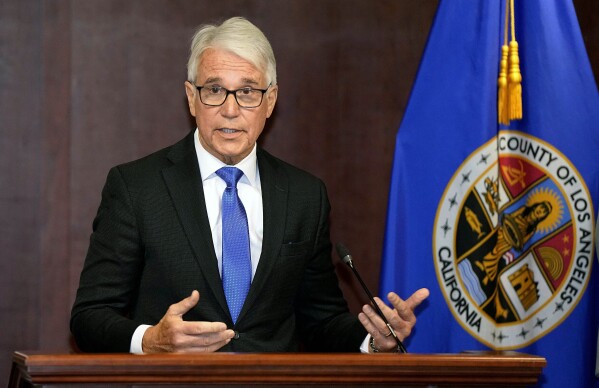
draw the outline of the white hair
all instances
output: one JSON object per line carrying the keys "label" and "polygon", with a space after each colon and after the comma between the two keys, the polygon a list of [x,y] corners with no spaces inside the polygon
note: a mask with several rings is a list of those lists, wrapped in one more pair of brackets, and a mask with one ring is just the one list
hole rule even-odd
{"label": "white hair", "polygon": [[241,17],[234,17],[225,21],[219,25],[203,25],[197,30],[192,39],[190,56],[187,64],[188,80],[193,83],[197,80],[196,79],[200,57],[205,50],[209,48],[216,48],[228,51],[253,64],[254,66],[265,74],[268,84],[276,85],[276,63],[272,47],[262,31],[246,19]]}

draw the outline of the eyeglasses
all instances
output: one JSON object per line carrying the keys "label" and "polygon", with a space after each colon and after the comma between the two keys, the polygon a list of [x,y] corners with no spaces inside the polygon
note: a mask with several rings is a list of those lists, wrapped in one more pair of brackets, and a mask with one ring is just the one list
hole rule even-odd
{"label": "eyeglasses", "polygon": [[244,108],[254,108],[260,106],[262,102],[264,94],[267,92],[271,85],[271,84],[265,89],[257,89],[249,87],[246,87],[234,90],[229,90],[219,86],[200,86],[194,85],[199,92],[201,102],[206,105],[211,106],[220,106],[224,104],[229,94],[233,94],[238,105]]}

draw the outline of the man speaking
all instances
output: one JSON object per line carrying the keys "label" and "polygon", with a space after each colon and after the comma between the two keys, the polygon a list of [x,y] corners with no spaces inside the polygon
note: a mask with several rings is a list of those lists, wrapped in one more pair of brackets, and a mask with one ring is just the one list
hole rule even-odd
{"label": "man speaking", "polygon": [[[81,350],[92,352],[294,352],[302,344],[307,351],[340,352],[397,351],[397,344],[385,323],[368,304],[357,318],[350,313],[340,290],[332,263],[328,221],[330,208],[324,183],[319,179],[272,156],[258,146],[256,142],[275,106],[278,95],[275,58],[268,40],[258,28],[243,18],[232,18],[217,26],[202,26],[193,37],[185,87],[190,112],[195,118],[197,129],[175,144],[141,159],[111,169],[104,187],[71,317],[71,330]],[[382,311],[400,339],[407,338],[416,322],[414,310],[428,295],[428,290],[420,289],[404,302],[394,292],[387,295],[394,309],[377,300]]]}

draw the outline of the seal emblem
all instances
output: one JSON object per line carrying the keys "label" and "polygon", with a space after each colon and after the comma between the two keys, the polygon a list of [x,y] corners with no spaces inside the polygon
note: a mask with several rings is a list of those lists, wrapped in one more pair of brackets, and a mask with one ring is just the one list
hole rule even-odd
{"label": "seal emblem", "polygon": [[589,193],[585,183],[573,164],[555,147],[533,136],[517,131],[500,131],[498,135],[477,149],[463,162],[450,181],[439,203],[433,231],[433,250],[438,281],[447,303],[457,321],[477,340],[494,349],[517,349],[536,341],[559,325],[573,310],[585,291],[590,276],[593,254],[593,211]]}

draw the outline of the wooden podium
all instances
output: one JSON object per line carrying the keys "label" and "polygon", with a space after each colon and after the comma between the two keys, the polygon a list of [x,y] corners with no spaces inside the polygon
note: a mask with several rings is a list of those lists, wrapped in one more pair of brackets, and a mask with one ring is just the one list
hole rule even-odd
{"label": "wooden podium", "polygon": [[140,355],[122,354],[53,354],[37,352],[14,352],[9,388],[34,386],[119,384],[126,385],[152,384],[199,385],[258,385],[281,386],[316,385],[363,386],[368,385],[387,386],[413,386],[418,385],[449,386],[528,386],[536,383],[546,363],[545,358],[512,352],[478,352],[454,354],[333,354],[297,353],[278,354],[266,353],[247,353],[241,354],[223,353],[186,355],[182,354]]}

